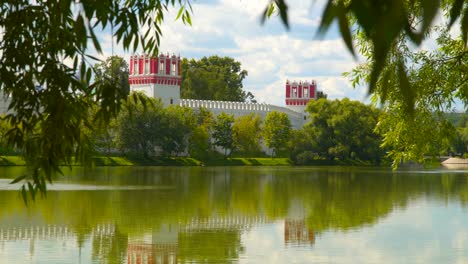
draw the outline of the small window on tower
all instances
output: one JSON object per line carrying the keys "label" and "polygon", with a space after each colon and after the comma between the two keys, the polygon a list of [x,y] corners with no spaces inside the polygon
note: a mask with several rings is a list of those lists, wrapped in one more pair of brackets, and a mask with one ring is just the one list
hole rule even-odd
{"label": "small window on tower", "polygon": [[138,68],[138,62],[136,59],[134,62],[133,74],[136,75],[137,74],[139,69]]}
{"label": "small window on tower", "polygon": [[293,87],[293,96],[291,97],[297,97],[297,88],[295,87]]}
{"label": "small window on tower", "polygon": [[173,62],[172,67],[171,75],[174,75],[175,77],[176,73],[176,64],[174,63]]}
{"label": "small window on tower", "polygon": [[304,96],[305,98],[309,97],[308,94],[308,88],[304,88],[303,92],[304,94]]}
{"label": "small window on tower", "polygon": [[162,74],[164,73],[164,62],[162,61],[160,61],[159,69],[159,73]]}
{"label": "small window on tower", "polygon": [[171,97],[170,102],[171,106],[173,103],[173,99]]}

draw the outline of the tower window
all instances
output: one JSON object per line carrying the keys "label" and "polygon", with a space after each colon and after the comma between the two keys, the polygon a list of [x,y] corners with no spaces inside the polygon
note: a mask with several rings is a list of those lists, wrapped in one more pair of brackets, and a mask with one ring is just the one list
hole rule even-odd
{"label": "tower window", "polygon": [[173,103],[173,99],[171,97],[170,102],[171,106]]}
{"label": "tower window", "polygon": [[174,62],[172,65],[172,70],[171,75],[174,75],[175,77],[176,73],[176,65]]}
{"label": "tower window", "polygon": [[160,61],[159,69],[159,73],[162,74],[164,73],[164,61]]}

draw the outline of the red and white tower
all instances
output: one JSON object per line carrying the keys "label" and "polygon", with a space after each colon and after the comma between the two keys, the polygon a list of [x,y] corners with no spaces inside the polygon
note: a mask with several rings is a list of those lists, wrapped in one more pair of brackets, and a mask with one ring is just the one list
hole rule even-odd
{"label": "red and white tower", "polygon": [[139,91],[144,92],[147,96],[161,99],[166,106],[170,104],[179,104],[180,96],[180,85],[181,81],[180,70],[180,56],[160,54],[158,57],[151,57],[148,55],[134,55],[130,56],[130,70],[129,77],[130,91]]}
{"label": "red and white tower", "polygon": [[300,113],[303,113],[308,102],[312,100],[317,98],[317,85],[315,81],[310,82],[304,81],[306,82],[290,82],[287,79],[286,84],[286,95],[285,99],[287,108]]}

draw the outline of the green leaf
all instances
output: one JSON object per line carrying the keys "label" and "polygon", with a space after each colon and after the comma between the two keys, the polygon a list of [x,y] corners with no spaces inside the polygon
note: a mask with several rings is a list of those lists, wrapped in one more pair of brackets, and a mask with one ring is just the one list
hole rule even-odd
{"label": "green leaf", "polygon": [[468,45],[467,41],[468,35],[468,8],[467,6],[464,10],[463,16],[461,22],[461,32],[463,41],[466,47]]}
{"label": "green leaf", "polygon": [[188,11],[185,12],[185,17],[187,22],[191,27],[192,25],[191,17]]}
{"label": "green leaf", "polygon": [[451,27],[459,16],[463,7],[465,0],[455,0],[450,11],[450,15],[449,28]]}
{"label": "green leaf", "polygon": [[29,192],[31,195],[32,200],[34,201],[35,199],[36,192],[34,187],[32,183],[30,182],[27,183],[29,191]]}
{"label": "green leaf", "polygon": [[24,184],[21,188],[21,192],[22,198],[25,204],[26,206],[28,201],[27,195],[27,192]]}
{"label": "green leaf", "polygon": [[92,41],[95,48],[97,52],[101,54],[102,53],[102,49],[100,44],[95,34],[93,29],[91,28],[89,28],[89,29],[91,36]]}
{"label": "green leaf", "polygon": [[272,3],[270,3],[264,10],[262,13],[261,18],[261,24],[263,25],[266,20],[267,17],[269,17],[268,15],[269,9],[270,9],[272,5],[275,5]]}
{"label": "green leaf", "polygon": [[277,6],[279,11],[280,17],[283,23],[288,30],[289,28],[288,13],[288,7],[284,0],[275,0]]}
{"label": "green leaf", "polygon": [[177,16],[175,20],[178,20],[181,16],[184,10],[185,10],[184,6],[181,6],[178,12]]}
{"label": "green leaf", "polygon": [[19,182],[20,181],[24,180],[27,176],[28,175],[22,175],[16,178],[12,181],[11,180],[10,184],[14,184]]}
{"label": "green leaf", "polygon": [[86,34],[86,30],[83,17],[79,14],[75,22],[75,30],[77,38],[78,43],[82,45],[80,46],[83,47],[86,45],[87,38]]}
{"label": "green leaf", "polygon": [[269,6],[266,16],[268,17],[272,17],[271,16],[275,10],[275,7],[273,3]]}
{"label": "green leaf", "polygon": [[336,6],[333,1],[334,0],[329,0],[322,14],[322,19],[320,25],[318,29],[318,34],[322,34],[326,32],[336,16],[337,16],[336,7]]}
{"label": "green leaf", "polygon": [[349,26],[348,20],[346,14],[346,10],[344,4],[340,2],[340,3],[337,8],[338,13],[339,25],[340,31],[344,41],[347,46],[349,51],[353,54],[354,58],[356,56],[354,50],[352,40],[351,32]]}
{"label": "green leaf", "polygon": [[403,101],[405,109],[405,113],[407,113],[412,116],[414,113],[414,107],[415,93],[410,84],[407,74],[405,70],[404,62],[401,59],[398,65],[398,71],[399,87],[400,91],[403,96]]}
{"label": "green leaf", "polygon": [[439,9],[440,4],[440,0],[422,0],[423,16],[423,21],[421,30],[420,34],[422,35],[421,39],[418,43],[419,45],[422,40],[424,35],[429,27],[432,23]]}

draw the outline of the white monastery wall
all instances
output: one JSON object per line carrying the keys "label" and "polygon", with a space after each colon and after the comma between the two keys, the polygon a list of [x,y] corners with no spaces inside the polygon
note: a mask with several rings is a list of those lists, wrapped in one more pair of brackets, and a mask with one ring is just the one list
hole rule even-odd
{"label": "white monastery wall", "polygon": [[232,114],[236,117],[243,116],[253,113],[258,114],[263,120],[269,112],[275,111],[285,113],[287,114],[291,122],[292,127],[295,129],[301,128],[305,121],[303,114],[284,107],[277,106],[269,104],[246,103],[244,102],[218,101],[206,100],[180,99],[180,106],[188,107],[196,111],[200,108],[205,108],[209,110],[216,116],[223,112],[228,114]]}

